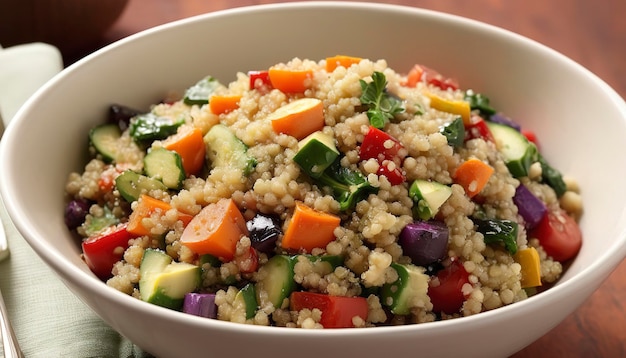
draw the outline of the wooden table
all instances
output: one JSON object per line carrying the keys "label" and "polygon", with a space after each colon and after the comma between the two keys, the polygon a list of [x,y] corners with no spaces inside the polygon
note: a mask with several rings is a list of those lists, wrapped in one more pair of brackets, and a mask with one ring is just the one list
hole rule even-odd
{"label": "wooden table", "polygon": [[[622,18],[626,13],[626,0],[600,0],[596,1],[580,0],[518,1],[508,0],[396,0],[392,1],[379,1],[436,10],[475,19],[513,31],[538,41],[561,52],[591,70],[615,89],[622,97],[626,98],[626,24]],[[625,260],[600,288],[586,303],[552,331],[514,356],[518,358],[527,357],[626,357],[626,264]],[[106,33],[102,42],[77,53],[65,54],[70,61],[88,53],[98,47],[139,31],[161,24],[186,17],[227,8],[268,3],[273,1],[231,0],[131,0],[119,21]]]}

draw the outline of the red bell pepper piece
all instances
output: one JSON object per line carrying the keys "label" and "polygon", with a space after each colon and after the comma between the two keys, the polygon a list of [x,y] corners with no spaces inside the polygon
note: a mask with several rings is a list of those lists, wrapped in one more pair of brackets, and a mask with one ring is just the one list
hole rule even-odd
{"label": "red bell pepper piece", "polygon": [[368,315],[368,304],[366,299],[362,297],[343,297],[317,293],[296,291],[292,293],[290,297],[290,309],[294,311],[299,311],[306,308],[311,310],[315,308],[319,309],[322,313],[321,318],[319,323],[326,328],[348,328],[355,327],[353,323],[353,317],[358,316],[365,321]]}
{"label": "red bell pepper piece", "polygon": [[267,91],[273,87],[270,80],[268,71],[248,71],[249,81],[249,89],[252,90],[254,89]]}
{"label": "red bell pepper piece", "polygon": [[[462,263],[456,260],[447,267],[438,272],[435,280],[431,280],[428,291],[428,295],[433,305],[433,312],[444,312],[448,314],[458,313],[462,305],[466,298],[462,291],[462,287],[469,282],[469,274],[465,269]],[[438,283],[432,283],[436,281]]]}
{"label": "red bell pepper piece", "polygon": [[521,132],[529,141],[533,143],[538,147],[539,147],[539,145],[537,139],[537,138],[534,132],[530,130],[522,129]]}
{"label": "red bell pepper piece", "polygon": [[487,141],[495,142],[494,138],[488,126],[483,118],[477,115],[473,115],[470,119],[470,125],[465,125],[465,140],[481,138]]}
{"label": "red bell pepper piece", "polygon": [[393,186],[405,182],[405,176],[401,169],[402,162],[406,155],[400,151],[404,148],[399,141],[380,129],[370,126],[368,132],[365,136],[359,150],[359,156],[361,160],[376,159],[379,164],[378,175],[385,175]]}
{"label": "red bell pepper piece", "polygon": [[409,72],[407,78],[407,86],[411,87],[415,87],[418,82],[422,81],[430,85],[433,85],[443,90],[451,89],[454,90],[458,90],[459,86],[458,82],[454,79],[445,77],[435,70],[430,68],[423,65],[416,64]]}
{"label": "red bell pepper piece", "polygon": [[82,242],[83,257],[86,263],[93,273],[101,279],[106,280],[112,276],[111,271],[115,263],[119,261],[122,257],[124,252],[129,246],[129,242],[134,236],[126,230],[127,223],[116,225],[105,229],[97,235],[89,237]]}
{"label": "red bell pepper piece", "polygon": [[258,268],[259,264],[259,260],[257,251],[251,246],[248,251],[242,255],[234,257],[234,261],[238,267],[241,273],[250,273],[255,272]]}

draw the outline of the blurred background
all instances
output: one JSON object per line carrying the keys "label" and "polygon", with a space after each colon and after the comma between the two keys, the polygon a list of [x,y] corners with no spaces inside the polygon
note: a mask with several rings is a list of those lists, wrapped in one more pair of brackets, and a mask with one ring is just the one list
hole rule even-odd
{"label": "blurred background", "polygon": [[[539,1],[489,0],[381,0],[369,2],[380,2],[411,6],[440,11],[474,19],[504,28],[538,41],[563,53],[591,70],[615,88],[622,96],[626,96],[626,85],[623,80],[626,57],[626,22],[621,20],[626,12],[626,0],[561,0]],[[26,42],[39,41],[50,43],[60,48],[67,65],[105,45],[134,33],[165,23],[195,15],[229,8],[289,1],[219,0],[0,0],[0,44],[4,47]]]}

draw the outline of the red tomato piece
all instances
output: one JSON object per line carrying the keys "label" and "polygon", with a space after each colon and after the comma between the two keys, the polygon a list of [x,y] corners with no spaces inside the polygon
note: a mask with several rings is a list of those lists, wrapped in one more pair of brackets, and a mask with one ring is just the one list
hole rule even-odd
{"label": "red tomato piece", "polygon": [[566,261],[574,257],[578,252],[582,245],[582,234],[576,221],[562,210],[556,211],[548,211],[544,216],[536,227],[531,231],[530,236],[538,239],[547,254],[557,261],[562,262]]}
{"label": "red tomato piece", "polygon": [[349,328],[354,327],[352,320],[356,315],[366,321],[368,313],[368,307],[367,300],[362,297],[343,297],[317,293],[307,292],[293,292],[290,297],[290,309],[293,311],[299,311],[305,308],[310,309],[318,308],[322,313],[320,324],[327,328]]}
{"label": "red tomato piece", "polygon": [[[433,305],[433,312],[443,312],[449,314],[458,313],[462,305],[466,298],[462,291],[462,286],[469,282],[469,275],[461,263],[456,259],[451,265],[439,271],[434,279],[430,283],[428,291],[428,295]],[[438,282],[438,285],[433,282]]]}
{"label": "red tomato piece", "polygon": [[106,280],[112,276],[111,271],[115,263],[119,261],[122,257],[124,252],[129,245],[129,240],[134,236],[126,230],[127,223],[123,223],[106,229],[97,235],[85,239],[82,243],[83,256],[86,263],[93,273],[101,279]]}
{"label": "red tomato piece", "polygon": [[492,134],[488,126],[483,118],[477,115],[473,115],[470,120],[471,124],[465,126],[465,140],[481,138],[487,141],[495,142]]}
{"label": "red tomato piece", "polygon": [[256,250],[251,246],[247,252],[240,256],[234,256],[234,260],[239,269],[240,273],[250,273],[255,272],[258,268],[258,254]]}

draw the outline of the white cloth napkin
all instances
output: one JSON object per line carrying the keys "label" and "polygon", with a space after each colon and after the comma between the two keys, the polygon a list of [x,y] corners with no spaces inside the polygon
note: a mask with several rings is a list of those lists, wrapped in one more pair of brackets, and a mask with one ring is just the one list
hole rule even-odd
{"label": "white cloth napkin", "polygon": [[23,352],[27,358],[81,357],[115,357],[132,358],[149,356],[111,328],[75,296],[69,290],[49,267],[34,252],[10,221],[4,207],[0,204],[0,218],[6,230],[11,252],[8,259],[0,263],[0,288],[5,299],[11,320]]}
{"label": "white cloth napkin", "polygon": [[[10,251],[10,257],[0,263],[0,287],[8,309],[12,324],[23,352],[27,358],[83,357],[145,357],[149,356],[111,328],[69,291],[56,274],[33,251],[11,222],[3,205],[0,204],[0,218],[6,230]],[[27,99],[41,86],[62,69],[60,52],[49,44],[35,43],[15,46],[7,49],[0,48],[0,112],[4,122],[8,122]],[[0,343],[0,353],[4,352]]]}

